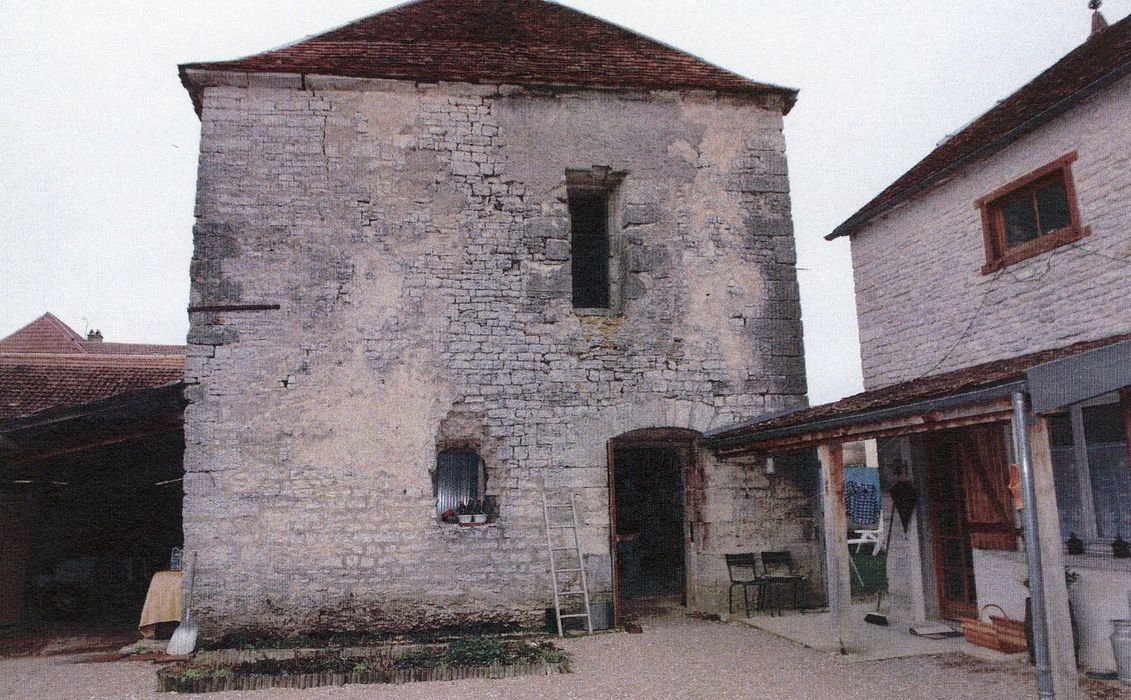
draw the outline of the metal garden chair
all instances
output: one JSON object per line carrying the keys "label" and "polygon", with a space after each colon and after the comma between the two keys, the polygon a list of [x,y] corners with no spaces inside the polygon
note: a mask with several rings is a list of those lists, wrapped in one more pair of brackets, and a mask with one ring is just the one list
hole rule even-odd
{"label": "metal garden chair", "polygon": [[[791,587],[793,607],[803,611],[808,607],[807,592],[807,577],[796,573],[791,552],[787,551],[763,551],[761,555],[763,575],[760,579],[764,584],[759,599],[758,610],[765,609],[765,597],[773,585]],[[776,596],[778,616],[782,614],[782,595]]]}
{"label": "metal garden chair", "polygon": [[757,575],[758,563],[757,556],[753,553],[725,554],[730,582],[728,593],[728,613],[733,613],[733,595],[736,587],[741,587],[746,617],[750,616],[749,588],[756,588],[757,596],[757,606],[761,607],[767,580]]}

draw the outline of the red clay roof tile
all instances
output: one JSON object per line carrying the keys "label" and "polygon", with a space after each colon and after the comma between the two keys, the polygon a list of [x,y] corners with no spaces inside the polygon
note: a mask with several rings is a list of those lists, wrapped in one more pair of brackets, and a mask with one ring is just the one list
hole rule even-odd
{"label": "red clay roof tile", "polygon": [[646,89],[701,89],[740,93],[771,93],[783,95],[787,113],[796,99],[796,90],[755,82],[649,38],[565,6],[541,0],[422,0],[402,5],[284,47],[237,60],[185,64],[180,67],[183,81],[192,93],[195,88],[185,72],[190,69],[335,75],[349,77],[545,86]]}
{"label": "red clay roof tile", "polygon": [[79,404],[133,390],[164,385],[182,380],[184,370],[184,346],[86,341],[52,314],[48,313],[0,341],[0,419],[24,416],[49,408]]}

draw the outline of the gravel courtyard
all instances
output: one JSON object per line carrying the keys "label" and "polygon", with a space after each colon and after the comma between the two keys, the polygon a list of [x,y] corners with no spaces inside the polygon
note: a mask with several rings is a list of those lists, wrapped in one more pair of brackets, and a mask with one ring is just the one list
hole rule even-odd
{"label": "gravel courtyard", "polygon": [[[815,652],[751,627],[679,617],[646,621],[644,634],[606,634],[562,642],[575,659],[573,674],[487,681],[475,680],[390,686],[371,685],[336,688],[219,693],[191,697],[224,700],[237,697],[264,700],[275,698],[367,698],[412,699],[463,697],[490,698],[697,698],[834,698],[838,699],[919,698],[994,700],[1035,697],[1035,680],[1030,668],[1014,662],[994,664],[958,654],[874,662],[853,661]],[[77,656],[0,658],[0,698],[43,698],[78,699],[155,697],[155,665],[145,662],[114,662],[76,663]],[[1089,685],[1089,695],[1095,699],[1131,698],[1131,694],[1106,683]]]}

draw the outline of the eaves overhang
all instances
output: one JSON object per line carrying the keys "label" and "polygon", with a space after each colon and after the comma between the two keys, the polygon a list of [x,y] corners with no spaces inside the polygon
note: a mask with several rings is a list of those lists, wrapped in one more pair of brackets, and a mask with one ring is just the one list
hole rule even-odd
{"label": "eaves overhang", "polygon": [[987,403],[1008,397],[1015,391],[1026,391],[1026,381],[1014,380],[961,392],[890,406],[869,409],[763,430],[754,430],[727,435],[741,428],[736,426],[726,427],[707,433],[702,446],[712,449],[719,449],[821,433],[849,427],[932,414],[951,409]]}

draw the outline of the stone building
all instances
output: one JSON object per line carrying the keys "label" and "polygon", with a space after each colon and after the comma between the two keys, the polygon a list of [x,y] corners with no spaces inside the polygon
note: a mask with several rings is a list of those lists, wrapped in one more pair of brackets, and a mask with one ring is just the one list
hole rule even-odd
{"label": "stone building", "polygon": [[[699,452],[698,436],[742,416],[804,405],[805,383],[783,125],[797,92],[749,80],[571,8],[539,0],[421,0],[279,49],[238,60],[183,65],[180,73],[202,123],[187,362],[185,546],[200,553],[195,609],[207,635],[250,629],[406,628],[475,623],[540,624],[552,598],[541,495],[578,494],[582,509],[581,542],[595,595],[623,603],[640,591],[668,593],[700,611],[726,608],[726,552],[789,547],[806,570],[814,567],[811,485],[802,466],[770,475]],[[462,527],[443,521],[449,507],[484,499],[496,510],[486,526]],[[610,489],[620,484],[621,523],[610,513]]]}
{"label": "stone building", "polygon": [[[841,446],[856,439],[877,438],[884,489],[910,482],[920,496],[907,528],[895,525],[888,562],[893,614],[899,621],[975,617],[986,604],[997,604],[1012,620],[1024,619],[1033,563],[1038,561],[1047,604],[1050,655],[1058,697],[1075,697],[1076,664],[1100,669],[1113,667],[1110,619],[1127,618],[1131,560],[1114,557],[1113,540],[1131,529],[1131,320],[1126,297],[1131,284],[1131,77],[1131,17],[1109,26],[1095,13],[1093,34],[1073,51],[953,135],[829,235],[851,237],[866,392],[836,402],[754,422],[712,437],[721,455],[756,454],[820,445],[828,478],[835,487]],[[847,591],[847,562],[829,560],[839,586]],[[1032,493],[1019,488],[1026,460],[1031,463]],[[844,525],[830,521],[829,538]],[[1070,623],[1069,596],[1075,608],[1075,624]],[[1076,574],[1066,587],[1065,567]]]}

